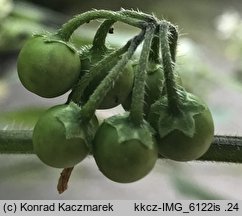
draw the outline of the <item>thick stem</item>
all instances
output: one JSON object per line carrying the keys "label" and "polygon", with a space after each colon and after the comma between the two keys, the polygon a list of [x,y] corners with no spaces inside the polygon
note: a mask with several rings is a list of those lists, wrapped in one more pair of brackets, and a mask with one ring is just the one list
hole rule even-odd
{"label": "thick stem", "polygon": [[[241,163],[242,163],[242,137],[235,136],[231,136],[215,135],[212,143],[209,149],[208,150],[204,155],[197,159],[197,161],[202,161],[221,162]],[[163,158],[163,156],[159,155],[159,158]]]}
{"label": "thick stem", "polygon": [[143,107],[144,103],[145,85],[145,77],[149,55],[151,47],[151,45],[155,30],[155,25],[149,25],[147,28],[145,36],[144,42],[140,56],[139,63],[135,72],[135,77],[133,91],[132,95],[132,99],[130,115],[131,120],[137,125],[140,125],[143,121]]}
{"label": "thick stem", "polygon": [[68,100],[69,101],[73,100],[71,101],[78,103],[79,105],[83,93],[86,88],[90,83],[96,76],[100,71],[107,67],[110,67],[112,64],[114,59],[117,59],[128,50],[129,47],[131,42],[129,41],[126,45],[121,48],[117,50],[116,50],[108,55],[100,61],[97,64],[84,74],[77,84],[74,88]]}
{"label": "thick stem", "polygon": [[215,136],[214,140],[211,146],[207,152],[200,158],[197,160],[208,161],[227,162],[242,163],[242,137],[234,136]]}
{"label": "thick stem", "polygon": [[99,27],[94,37],[93,41],[93,45],[91,49],[94,50],[103,50],[105,51],[107,49],[105,45],[105,43],[107,35],[108,34],[110,29],[115,22],[114,20],[105,20]]}
{"label": "thick stem", "polygon": [[[202,161],[223,162],[242,163],[242,136],[233,136],[215,135],[212,143],[209,149],[202,157],[196,160]],[[0,154],[24,154],[28,153],[30,154],[34,154],[33,150],[32,137],[32,130],[9,130],[11,131],[4,130],[0,130]],[[13,145],[16,148],[12,148]]]}
{"label": "thick stem", "polygon": [[83,119],[83,120],[88,121],[92,117],[95,112],[96,109],[102,101],[103,99],[118,79],[122,73],[125,67],[125,66],[130,60],[139,44],[141,43],[144,37],[144,31],[142,30],[140,34],[134,37],[131,41],[128,51],[124,54],[119,62],[113,67],[109,73],[102,81],[98,86],[90,97],[86,104],[82,108],[81,112]]}
{"label": "thick stem", "polygon": [[57,32],[57,34],[62,40],[67,41],[68,41],[70,37],[77,28],[81,25],[95,19],[111,19],[111,20],[123,22],[132,26],[137,27],[143,29],[146,24],[144,21],[141,21],[134,18],[131,18],[119,12],[115,12],[106,10],[93,10],[81,14],[76,16],[70,20],[66,23],[62,25],[61,29]]}
{"label": "thick stem", "polygon": [[169,39],[168,23],[164,22],[163,21],[160,25],[160,30],[161,48],[163,65],[165,81],[167,95],[169,110],[174,115],[176,115],[180,113],[179,107],[178,106],[180,102],[179,96],[177,92],[177,87],[175,75],[173,71],[174,70],[174,66],[172,62],[170,50]]}
{"label": "thick stem", "polygon": [[0,154],[32,154],[33,152],[32,135],[33,131],[31,130],[0,130]]}

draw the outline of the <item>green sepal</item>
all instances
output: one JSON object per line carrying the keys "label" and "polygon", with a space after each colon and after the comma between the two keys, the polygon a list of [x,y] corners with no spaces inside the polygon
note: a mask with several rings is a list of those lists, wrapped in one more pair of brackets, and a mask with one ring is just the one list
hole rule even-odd
{"label": "green sepal", "polygon": [[83,122],[82,125],[83,129],[85,132],[87,143],[90,150],[91,148],[91,153],[92,151],[92,147],[93,147],[92,143],[97,130],[99,126],[98,120],[96,116],[94,115],[91,120],[87,123],[88,122]]}
{"label": "green sepal", "polygon": [[166,96],[164,96],[158,101],[154,103],[151,107],[151,116],[157,118],[155,127],[161,138],[165,137],[166,135],[174,130],[179,130],[189,137],[193,137],[195,132],[195,123],[194,116],[202,112],[206,109],[206,105],[198,98],[182,89],[181,88],[178,92],[180,98],[180,102],[178,105],[179,113],[175,114],[169,110],[168,105],[168,101]]}
{"label": "green sepal", "polygon": [[64,125],[66,134],[66,139],[79,138],[83,139],[88,147],[90,148],[88,149],[92,149],[92,145],[93,139],[98,128],[98,120],[95,114],[89,122],[84,122],[82,121],[81,112],[81,107],[80,107],[76,104],[74,102],[70,102],[67,107],[57,114],[56,113],[56,118]]}
{"label": "green sepal", "polygon": [[43,37],[45,42],[48,43],[53,43],[55,42],[63,44],[67,46],[72,52],[76,53],[78,52],[75,47],[74,47],[72,43],[64,41],[59,38],[55,35],[51,34],[34,34],[33,37]]}
{"label": "green sepal", "polygon": [[146,148],[151,149],[153,148],[154,144],[154,140],[153,136],[154,132],[153,128],[149,125],[149,123],[144,120],[142,124],[139,126],[133,124],[129,117],[129,113],[127,112],[122,115],[113,116],[109,118],[104,120],[105,122],[106,123],[115,128],[118,135],[119,143],[124,143],[125,141],[134,140],[139,140]]}
{"label": "green sepal", "polygon": [[83,127],[81,127],[81,113],[80,115],[81,108],[77,105],[75,103],[71,102],[71,103],[59,112],[57,113],[55,117],[64,125],[66,134],[66,139],[79,138],[86,140],[86,135],[83,129]]}

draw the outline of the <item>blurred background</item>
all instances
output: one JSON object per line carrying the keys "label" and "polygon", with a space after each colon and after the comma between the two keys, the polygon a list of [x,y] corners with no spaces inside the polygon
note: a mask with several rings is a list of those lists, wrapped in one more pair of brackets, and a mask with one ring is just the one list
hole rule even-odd
{"label": "blurred background", "polygon": [[[242,109],[242,18],[242,2],[238,0],[227,1],[223,0],[154,0],[149,2],[142,0],[118,0],[114,1],[106,0],[79,1],[75,0],[38,0],[26,1],[0,0],[0,129],[31,129],[40,115],[49,107],[66,101],[67,94],[54,99],[44,99],[29,92],[21,85],[16,72],[16,63],[18,52],[28,38],[34,33],[47,32],[54,32],[66,21],[74,15],[92,9],[104,9],[119,10],[120,8],[140,10],[147,13],[153,13],[159,18],[164,18],[179,26],[180,35],[177,61],[177,68],[187,89],[203,98],[208,104],[214,117],[216,134],[224,135],[242,135],[241,113]],[[159,160],[154,169],[147,177],[135,183],[129,184],[120,184],[112,182],[104,177],[98,170],[92,157],[87,158],[75,168],[71,177],[68,190],[62,195],[58,195],[56,188],[58,178],[61,170],[44,166],[35,155],[0,155],[0,199],[242,199],[242,188],[240,184],[242,179],[242,165],[238,164],[215,163],[209,162],[196,162],[180,163],[167,160]],[[121,24],[117,24],[112,35],[108,36],[107,42],[114,46],[120,46],[136,33],[137,29]],[[72,40],[77,47],[90,43],[97,27],[101,22],[93,22],[80,27],[73,36]],[[104,118],[118,112],[119,108],[100,112],[99,117]]]}

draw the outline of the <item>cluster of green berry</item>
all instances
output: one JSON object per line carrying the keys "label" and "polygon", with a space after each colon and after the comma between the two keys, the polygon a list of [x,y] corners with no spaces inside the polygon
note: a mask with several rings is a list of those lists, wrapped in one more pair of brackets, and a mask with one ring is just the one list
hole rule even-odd
{"label": "cluster of green berry", "polygon": [[[57,33],[49,35],[35,35],[26,43],[19,54],[17,67],[20,80],[26,89],[42,97],[49,98],[57,97],[71,90],[66,104],[51,107],[38,121],[33,132],[33,140],[34,150],[38,157],[47,165],[58,168],[66,168],[75,166],[89,154],[93,154],[98,167],[105,176],[114,181],[124,183],[133,182],[142,178],[150,172],[155,164],[159,154],[166,158],[179,161],[185,161],[197,159],[207,151],[213,139],[214,133],[214,127],[211,114],[206,104],[183,88],[179,75],[175,69],[176,51],[178,36],[177,28],[165,20],[159,20],[155,17],[139,12],[124,10],[116,12],[103,10],[94,10],[79,15],[63,25]],[[105,38],[115,21],[121,21],[141,29],[140,33],[131,39],[122,47],[118,49],[107,47],[105,43]],[[78,50],[68,41],[74,30],[82,24],[98,18],[106,19],[98,29],[94,38],[93,44],[87,47],[82,47]],[[126,113],[108,118],[100,125],[95,115],[96,109],[108,109],[121,104],[125,108]],[[137,47],[143,42],[143,46],[138,60],[131,59]]]}

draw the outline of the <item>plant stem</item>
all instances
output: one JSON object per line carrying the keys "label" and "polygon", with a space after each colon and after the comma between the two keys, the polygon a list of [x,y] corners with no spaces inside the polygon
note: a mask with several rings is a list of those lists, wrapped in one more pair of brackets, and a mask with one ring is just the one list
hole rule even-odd
{"label": "plant stem", "polygon": [[0,154],[33,154],[32,134],[33,131],[31,130],[0,130]]}
{"label": "plant stem", "polygon": [[[242,137],[240,136],[233,136],[215,135],[212,143],[210,147],[206,153],[204,155],[197,159],[197,161],[202,161],[221,162],[241,163],[242,163]],[[164,158],[160,155],[159,156],[160,158]]]}
{"label": "plant stem", "polygon": [[160,48],[161,44],[160,43],[159,30],[159,26],[157,26],[155,32],[155,34],[153,38],[150,51],[149,56],[149,61],[154,63],[159,64],[161,63],[160,52]]}
{"label": "plant stem", "polygon": [[[168,37],[170,50],[171,58],[172,62],[175,63],[176,61],[176,57],[178,38],[178,32],[177,28],[173,25],[169,23],[169,32]],[[152,42],[151,49],[149,57],[149,61],[152,61],[157,64],[160,64],[160,59],[161,61],[160,54],[160,46],[161,46],[159,34],[159,26],[157,26],[156,30],[155,35]]]}
{"label": "plant stem", "polygon": [[[114,52],[110,54],[110,58],[105,58],[91,69],[91,70],[86,72],[77,83],[73,88],[71,93],[69,95],[66,104],[70,103],[70,101],[72,101],[77,104],[80,104],[81,97],[83,93],[83,92],[90,82],[91,82],[98,72],[102,70],[105,66],[110,65],[111,65],[111,61],[116,58],[123,54],[128,48],[127,49],[121,48],[121,49],[116,52],[117,53]],[[100,54],[105,52],[107,49],[105,45],[105,43],[106,37],[110,28],[113,24],[116,21],[110,20],[105,20],[99,27],[94,37],[93,41],[93,45],[89,51],[94,53],[92,54],[98,53],[98,55],[102,55]]]}
{"label": "plant stem", "polygon": [[108,74],[97,87],[86,103],[83,107],[81,111],[81,114],[83,118],[83,120],[88,121],[92,117],[95,112],[96,109],[102,101],[105,96],[110,90],[115,83],[115,81],[119,78],[123,71],[125,66],[131,58],[139,44],[141,43],[144,37],[144,31],[142,30],[140,34],[131,39],[130,45],[127,52],[123,55],[121,59],[111,70]]}
{"label": "plant stem", "polygon": [[215,136],[214,142],[213,143],[207,152],[202,157],[197,160],[199,160],[208,161],[206,160],[212,161],[223,162],[227,162],[242,163],[242,137],[234,136]]}
{"label": "plant stem", "polygon": [[131,17],[134,18],[142,20],[147,22],[151,22],[155,24],[157,24],[158,20],[156,17],[148,14],[143,13],[143,12],[131,10],[121,9],[120,13]]}
{"label": "plant stem", "polygon": [[172,62],[170,49],[169,40],[168,23],[163,21],[160,25],[160,30],[161,48],[163,65],[165,81],[167,96],[169,111],[174,115],[176,115],[180,113],[179,107],[178,106],[180,102],[179,96],[177,92],[177,86],[175,78],[175,75],[173,71],[174,70],[174,66]]}
{"label": "plant stem", "polygon": [[94,37],[93,41],[93,45],[91,49],[94,50],[102,50],[100,51],[104,50],[105,51],[107,49],[105,45],[106,38],[109,31],[111,27],[115,22],[114,20],[105,20],[99,27]]}
{"label": "plant stem", "polygon": [[137,66],[137,70],[135,72],[135,77],[133,90],[131,107],[130,116],[131,119],[134,124],[139,125],[143,122],[143,107],[144,103],[145,85],[145,79],[148,60],[151,47],[151,45],[155,30],[155,25],[152,24],[148,26],[146,30],[144,42],[140,56],[139,63]]}
{"label": "plant stem", "polygon": [[116,59],[118,60],[119,57],[127,51],[130,45],[131,41],[129,41],[126,45],[119,49],[114,51],[108,55],[100,61],[88,71],[83,75],[74,88],[68,100],[70,102],[71,100],[79,104],[81,100],[81,97],[83,93],[86,88],[98,73],[102,70],[107,67],[109,67],[113,64],[113,60]]}
{"label": "plant stem", "polygon": [[[215,135],[212,143],[209,149],[202,157],[196,160],[202,161],[225,162],[242,163],[242,136],[233,136]],[[0,130],[0,154],[34,154],[33,150],[32,137],[32,130]]]}
{"label": "plant stem", "polygon": [[129,17],[125,15],[120,12],[116,12],[105,10],[93,10],[81,14],[76,16],[70,20],[66,23],[62,25],[61,29],[57,32],[57,34],[62,40],[67,41],[68,41],[70,37],[77,28],[81,25],[95,19],[110,19],[116,21],[120,21],[130,25],[136,27],[143,29],[146,25],[146,22],[132,18]]}
{"label": "plant stem", "polygon": [[169,36],[168,34],[169,40],[169,45],[170,49],[171,57],[172,62],[175,63],[176,61],[176,54],[177,50],[178,36],[179,36],[178,33],[177,27],[169,23]]}

